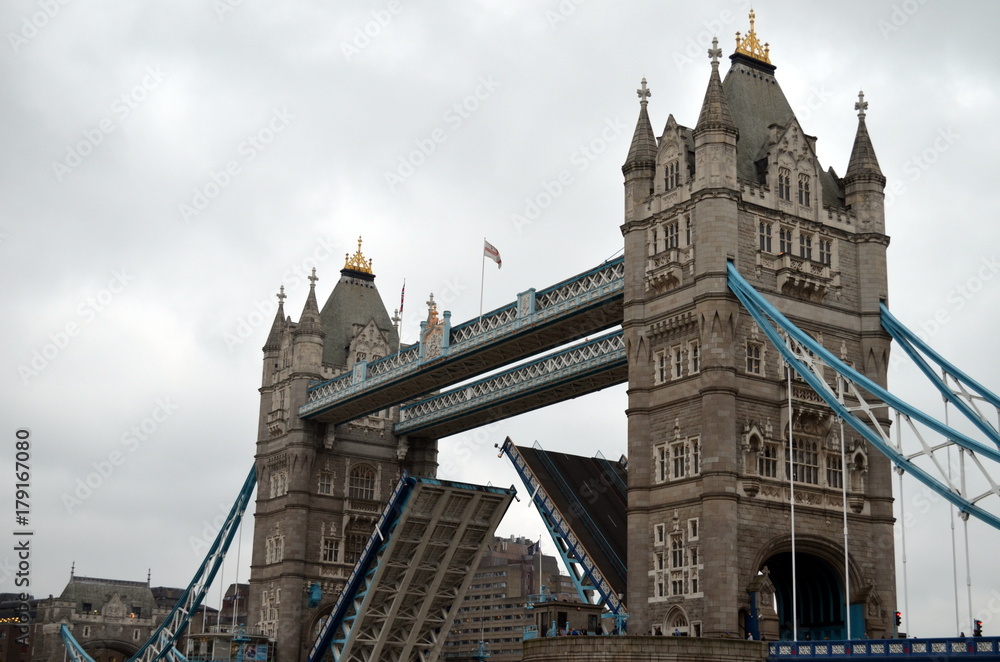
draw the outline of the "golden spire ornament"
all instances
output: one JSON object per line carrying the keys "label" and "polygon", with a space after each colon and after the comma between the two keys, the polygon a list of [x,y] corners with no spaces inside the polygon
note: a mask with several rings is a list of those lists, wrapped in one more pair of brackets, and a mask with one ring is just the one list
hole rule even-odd
{"label": "golden spire ornament", "polygon": [[736,53],[743,54],[763,62],[770,64],[769,53],[769,43],[764,43],[762,47],[754,30],[755,18],[755,13],[752,8],[749,14],[750,27],[745,37],[741,37],[741,32],[736,32]]}
{"label": "golden spire ornament", "polygon": [[352,256],[345,254],[345,262],[344,269],[348,269],[368,274],[373,274],[372,267],[372,259],[365,259],[361,251],[362,245],[362,236],[358,237],[358,248],[356,253]]}

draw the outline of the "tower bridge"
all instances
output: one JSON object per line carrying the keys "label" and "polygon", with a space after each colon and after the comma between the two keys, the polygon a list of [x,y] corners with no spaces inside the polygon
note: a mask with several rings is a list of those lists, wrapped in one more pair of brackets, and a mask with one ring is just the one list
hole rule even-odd
{"label": "tower bridge", "polygon": [[[711,68],[699,115],[691,128],[668,115],[661,135],[653,134],[646,79],[641,81],[637,124],[624,165],[623,256],[549,287],[529,290],[495,311],[453,327],[449,311],[439,315],[432,297],[418,343],[402,349],[359,243],[321,309],[315,272],[298,322],[285,315],[283,293],[265,345],[255,463],[225,528],[172,617],[141,650],[142,662],[184,661],[174,646],[226,549],[255,484],[257,493],[249,607],[258,628],[276,641],[276,660],[433,660],[485,543],[515,490],[451,483],[437,478],[438,438],[627,381],[628,459],[617,464],[504,445],[585,600],[599,602],[633,635],[683,633],[693,639],[631,637],[529,641],[526,659],[544,662],[584,648],[590,659],[619,659],[635,645],[639,659],[940,656],[1000,660],[997,639],[897,640],[892,478],[914,477],[954,505],[962,517],[1000,528],[1000,437],[990,415],[1000,399],[931,350],[889,313],[883,177],[866,123],[868,103],[859,95],[855,138],[844,174],[820,166],[814,144],[780,89],[767,47],[758,41],[750,14],[750,30],[738,43],[723,80],[717,42],[708,52]],[[886,385],[893,338],[978,432],[971,436],[900,400]],[[64,628],[68,648],[76,662],[88,662],[87,653]],[[962,480],[952,479],[950,450],[959,449]],[[724,642],[733,633],[774,642]]]}

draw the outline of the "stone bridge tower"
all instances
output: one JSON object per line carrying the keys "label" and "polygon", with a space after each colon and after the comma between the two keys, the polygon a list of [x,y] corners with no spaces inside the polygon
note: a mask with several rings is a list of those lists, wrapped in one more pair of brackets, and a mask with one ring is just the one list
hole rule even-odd
{"label": "stone bridge tower", "polygon": [[256,459],[258,481],[247,627],[277,638],[277,661],[294,662],[305,659],[323,617],[328,614],[366,542],[388,496],[402,471],[433,478],[437,468],[437,440],[397,439],[392,428],[399,418],[397,406],[344,424],[332,425],[298,418],[298,408],[307,402],[309,385],[352,371],[356,363],[376,360],[399,350],[398,332],[389,317],[374,283],[373,263],[362,255],[360,237],[357,252],[346,260],[339,279],[321,311],[317,304],[315,268],[304,308],[297,323],[285,316],[281,289],[278,310],[265,345]]}
{"label": "stone bridge tower", "polygon": [[[885,385],[890,341],[879,325],[879,301],[887,296],[883,178],[866,127],[864,97],[858,101],[857,133],[844,176],[821,168],[815,153],[816,138],[804,130],[778,84],[767,44],[759,44],[750,14],[750,32],[740,37],[724,80],[719,71],[722,50],[713,42],[708,88],[693,129],[669,116],[659,139],[654,135],[647,110],[649,91],[642,80],[639,118],[623,172],[625,184],[625,280],[624,327],[629,359],[629,507],[628,600],[631,631],[743,637],[748,630],[772,638],[792,634],[789,473],[795,474],[799,638],[843,637],[849,610],[853,636],[891,636],[895,602],[891,474],[889,462],[846,428],[847,472],[842,471],[839,422],[800,380],[791,381],[791,408],[783,361],[727,287],[727,261],[733,261],[742,275],[796,324],[875,381]],[[845,587],[841,486],[846,481],[849,506],[849,587]],[[795,458],[788,457],[789,424],[795,441]]]}

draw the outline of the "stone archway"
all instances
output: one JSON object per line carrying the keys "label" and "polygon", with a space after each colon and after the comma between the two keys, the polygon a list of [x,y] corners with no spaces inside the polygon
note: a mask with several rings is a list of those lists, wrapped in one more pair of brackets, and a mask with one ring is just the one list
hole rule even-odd
{"label": "stone archway", "polygon": [[795,559],[796,592],[793,600],[792,552],[784,551],[772,555],[763,563],[769,570],[770,579],[775,589],[775,598],[781,639],[793,639],[793,601],[798,615],[798,640],[842,639],[846,637],[846,618],[842,574],[822,557],[806,552],[797,552]]}

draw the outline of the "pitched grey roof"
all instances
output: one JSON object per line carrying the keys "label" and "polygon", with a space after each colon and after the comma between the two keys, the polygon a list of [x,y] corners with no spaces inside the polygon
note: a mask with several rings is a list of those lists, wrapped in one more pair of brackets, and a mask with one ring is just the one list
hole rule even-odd
{"label": "pitched grey roof", "polygon": [[60,600],[74,602],[78,610],[83,608],[84,603],[90,604],[92,610],[100,611],[105,604],[117,593],[127,609],[136,606],[141,607],[143,616],[152,615],[155,602],[154,597],[148,583],[143,582],[73,576],[60,595]]}
{"label": "pitched grey roof", "polygon": [[[759,181],[756,163],[769,140],[771,124],[786,128],[795,115],[774,75],[775,66],[739,53],[730,56],[731,66],[722,85],[734,120],[739,132],[739,140],[737,146],[737,174],[740,179],[755,182]],[[819,168],[823,204],[843,207],[843,195],[841,186],[837,178]]]}
{"label": "pitched grey roof", "polygon": [[849,178],[861,174],[869,174],[881,177],[882,175],[866,126],[864,117],[862,114],[859,118],[859,123],[847,170],[844,178]]}
{"label": "pitched grey roof", "polygon": [[325,333],[323,359],[324,363],[343,367],[347,366],[347,351],[354,334],[354,324],[363,325],[374,319],[376,326],[387,336],[390,348],[396,348],[398,341],[398,335],[393,326],[374,282],[375,275],[349,269],[342,269],[341,277],[320,313],[320,317]]}

